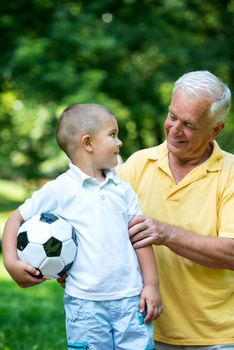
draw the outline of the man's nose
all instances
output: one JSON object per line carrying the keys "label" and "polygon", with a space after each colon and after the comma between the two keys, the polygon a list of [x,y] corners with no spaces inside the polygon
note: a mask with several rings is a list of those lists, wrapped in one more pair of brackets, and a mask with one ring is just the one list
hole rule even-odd
{"label": "man's nose", "polygon": [[176,121],[171,125],[170,132],[174,135],[182,134],[183,132],[183,125],[179,122],[181,121],[176,120],[178,121]]}

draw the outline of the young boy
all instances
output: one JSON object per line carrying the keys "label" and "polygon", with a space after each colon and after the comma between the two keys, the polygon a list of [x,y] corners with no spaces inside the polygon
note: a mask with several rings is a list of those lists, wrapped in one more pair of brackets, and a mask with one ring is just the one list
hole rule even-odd
{"label": "young boy", "polygon": [[71,223],[76,230],[78,242],[78,254],[66,280],[64,300],[68,349],[119,350],[146,350],[154,349],[152,326],[151,321],[157,318],[162,311],[162,307],[157,274],[157,269],[153,252],[150,246],[134,251],[128,236],[128,223],[134,215],[140,214],[137,198],[130,185],[116,177],[111,170],[117,165],[117,159],[122,142],[118,138],[118,127],[116,119],[105,107],[94,104],[78,104],[65,109],[60,118],[56,135],[58,144],[71,160],[70,169],[45,185],[22,204],[10,217],[5,225],[3,241],[4,264],[13,279],[22,287],[32,286],[45,281],[37,276],[38,271],[18,259],[16,249],[17,232],[22,222],[39,213],[48,212],[59,215]]}

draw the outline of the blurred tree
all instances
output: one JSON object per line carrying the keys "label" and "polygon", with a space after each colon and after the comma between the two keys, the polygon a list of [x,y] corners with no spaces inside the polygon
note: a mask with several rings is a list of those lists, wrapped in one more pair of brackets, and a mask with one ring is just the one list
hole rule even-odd
{"label": "blurred tree", "polygon": [[[71,103],[94,102],[103,104],[110,108],[119,120],[120,136],[124,143],[122,154],[124,159],[137,149],[154,145],[163,140],[163,121],[166,114],[173,82],[181,75],[189,70],[207,69],[218,75],[233,89],[234,81],[233,40],[234,0],[94,0],[90,1],[78,0],[14,0],[0,3],[0,20],[1,42],[0,71],[1,75],[0,96],[1,107],[0,118],[0,155],[1,177],[25,176],[29,178],[37,178],[43,176],[53,176],[63,169],[66,163],[66,159],[57,148],[54,138],[57,118],[62,109]],[[220,142],[230,151],[234,151],[233,121],[229,119],[227,127],[220,138]]]}

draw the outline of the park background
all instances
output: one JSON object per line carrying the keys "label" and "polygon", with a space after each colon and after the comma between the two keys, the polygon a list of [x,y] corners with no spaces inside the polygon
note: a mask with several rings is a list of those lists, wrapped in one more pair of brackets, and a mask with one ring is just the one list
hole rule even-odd
{"label": "park background", "polygon": [[[5,219],[32,191],[67,168],[67,160],[55,143],[55,129],[60,112],[70,104],[91,102],[103,104],[112,110],[119,122],[120,136],[124,144],[120,153],[124,160],[137,149],[156,145],[163,141],[163,122],[166,115],[173,83],[180,75],[192,70],[209,70],[225,81],[233,92],[234,82],[234,0],[63,0],[3,0],[0,4],[0,31],[1,35],[0,78],[0,240]],[[65,350],[65,332],[63,322],[62,289],[53,281],[27,290],[19,288],[7,275],[0,259],[0,350]],[[234,154],[234,118],[232,109],[227,119],[225,129],[218,139],[220,145]]]}

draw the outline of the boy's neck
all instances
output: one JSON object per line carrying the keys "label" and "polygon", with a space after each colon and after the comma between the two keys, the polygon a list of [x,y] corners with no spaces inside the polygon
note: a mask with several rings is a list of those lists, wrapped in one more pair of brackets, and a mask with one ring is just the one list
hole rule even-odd
{"label": "boy's neck", "polygon": [[97,172],[95,176],[91,176],[95,178],[100,182],[101,182],[105,181],[106,177],[106,176],[103,170],[100,170],[98,174]]}
{"label": "boy's neck", "polygon": [[97,169],[91,166],[85,165],[78,162],[72,163],[76,166],[83,172],[87,175],[93,178],[96,178],[99,182],[103,182],[104,181],[106,177],[105,173],[103,169]]}

